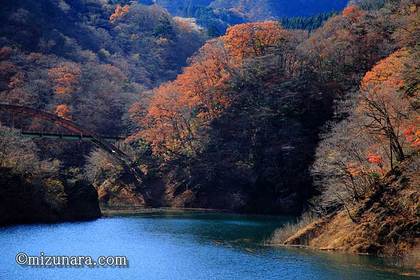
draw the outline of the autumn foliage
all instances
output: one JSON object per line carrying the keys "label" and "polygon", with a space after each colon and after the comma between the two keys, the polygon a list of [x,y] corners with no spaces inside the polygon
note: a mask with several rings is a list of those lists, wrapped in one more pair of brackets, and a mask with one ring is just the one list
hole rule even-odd
{"label": "autumn foliage", "polygon": [[[246,206],[282,212],[286,204],[295,211],[315,192],[312,183],[313,179],[323,178],[317,185],[321,192],[330,187],[333,196],[346,202],[360,200],[369,186],[405,159],[419,152],[418,87],[418,9],[413,0],[389,1],[356,1],[342,12],[332,16],[319,28],[313,31],[284,29],[276,20],[232,25],[223,36],[206,41],[206,32],[192,20],[175,18],[159,6],[136,3],[115,5],[116,1],[103,1],[99,4],[79,4],[87,8],[64,13],[59,2],[47,0],[51,9],[40,9],[36,1],[18,1],[6,5],[2,26],[4,47],[0,48],[0,99],[4,102],[27,105],[42,110],[48,110],[99,134],[132,134],[129,144],[138,149],[133,154],[137,165],[146,165],[152,175],[166,177],[168,169],[178,177],[172,181],[181,190],[204,190],[206,201],[211,204],[210,191],[226,201],[209,206],[223,207],[233,205],[244,210]],[[46,23],[55,27],[28,35],[27,26],[42,26]],[[329,120],[328,135],[319,137],[322,128]],[[51,12],[64,17],[62,23],[47,14]],[[307,170],[315,160],[313,176]],[[29,17],[25,11],[37,11]],[[362,2],[375,7],[363,7]]]}
{"label": "autumn foliage", "polygon": [[[224,36],[208,41],[190,61],[176,80],[164,84],[147,93],[148,98],[132,106],[130,112],[139,129],[132,139],[145,141],[163,165],[170,165],[175,161],[180,170],[180,180],[210,191],[222,181],[240,181],[247,190],[237,191],[242,194],[261,187],[267,196],[279,197],[281,193],[301,192],[303,186],[311,184],[313,178],[323,177],[317,185],[322,193],[327,188],[332,188],[328,195],[343,203],[360,201],[370,186],[415,150],[417,130],[413,105],[416,97],[413,88],[416,78],[406,76],[415,68],[413,50],[396,46],[393,36],[384,36],[385,32],[399,29],[381,16],[361,7],[350,5],[341,14],[334,16],[322,27],[310,34],[300,31],[285,30],[275,21],[240,24],[230,27]],[[312,179],[302,175],[313,160],[311,156],[316,148],[320,127],[334,116],[338,122],[329,128],[331,135],[326,136],[318,150]]]}
{"label": "autumn foliage", "polygon": [[387,57],[381,60],[369,71],[362,78],[354,110],[349,113],[350,117],[336,126],[331,134],[323,141],[318,149],[319,156],[314,166],[314,171],[323,174],[331,174],[331,177],[326,176],[321,180],[324,193],[324,202],[335,199],[340,204],[351,204],[358,201],[367,193],[377,180],[384,176],[408,157],[416,156],[419,147],[418,86],[409,79],[417,69],[416,60],[417,51],[407,48],[402,48],[392,53]]}
{"label": "autumn foliage", "polygon": [[200,53],[195,59],[193,64],[185,69],[183,74],[179,75],[176,81],[165,84],[154,90],[154,94],[144,117],[141,123],[146,129],[142,131],[140,136],[151,142],[155,152],[160,153],[164,153],[169,152],[173,155],[183,151],[188,154],[193,154],[197,151],[198,147],[196,146],[199,130],[206,126],[210,121],[218,116],[229,103],[229,98],[223,94],[224,83],[229,77],[227,66],[224,61],[220,61],[223,57],[223,50],[218,46],[216,42],[205,44]]}
{"label": "autumn foliage", "polygon": [[117,4],[114,12],[110,17],[109,19],[112,23],[116,21],[122,17],[129,12],[130,8],[130,6],[128,5],[122,6],[118,4]]}
{"label": "autumn foliage", "polygon": [[369,153],[367,158],[370,163],[377,164],[379,165],[380,164],[383,162],[382,157],[380,155],[372,154],[374,153]]}
{"label": "autumn foliage", "polygon": [[49,77],[53,83],[54,91],[57,95],[62,95],[71,94],[77,92],[79,85],[79,79],[81,74],[81,70],[79,66],[75,63],[66,62],[56,67],[49,69],[48,73]]}
{"label": "autumn foliage", "polygon": [[419,123],[420,121],[418,116],[416,120],[417,125],[409,125],[408,128],[405,129],[403,133],[406,139],[406,141],[410,143],[411,147],[415,149],[419,149],[420,147],[420,134]]}
{"label": "autumn foliage", "polygon": [[[418,99],[418,90],[411,94],[407,94],[406,89],[407,82],[405,79],[405,72],[411,71],[410,67],[414,67],[412,53],[407,49],[400,49],[381,61],[370,71],[365,75],[361,83],[362,96],[357,112],[363,115],[366,119],[366,123],[365,128],[367,132],[377,139],[378,143],[382,143],[383,146],[390,146],[390,162],[393,154],[398,161],[404,160],[407,150],[407,140],[411,140],[412,144],[416,142],[415,135],[419,129],[418,124],[418,115],[416,111],[416,103]],[[407,138],[407,135],[412,136]]]}
{"label": "autumn foliage", "polygon": [[55,112],[57,116],[67,119],[71,119],[70,112],[70,110],[68,106],[64,104],[60,104],[56,106]]}
{"label": "autumn foliage", "polygon": [[280,44],[282,40],[284,40],[291,34],[282,28],[281,27],[278,22],[272,21],[267,22],[251,23],[240,24],[231,27],[227,30],[226,35],[221,38],[229,55],[239,61],[242,61],[247,58],[265,55],[270,49],[272,50]]}
{"label": "autumn foliage", "polygon": [[[138,121],[143,128],[138,135],[151,143],[154,151],[158,154],[172,155],[183,154],[193,155],[199,152],[205,140],[203,133],[212,121],[216,119],[228,108],[235,97],[230,94],[229,86],[232,79],[244,60],[265,55],[269,49],[279,45],[288,35],[288,31],[283,30],[276,22],[262,22],[236,25],[228,30],[226,35],[221,38],[207,42],[193,59],[191,64],[179,75],[175,81],[167,83],[154,90],[154,94],[146,111],[140,114],[144,117]],[[131,113],[139,115],[138,111],[135,106]]]}
{"label": "autumn foliage", "polygon": [[342,15],[345,17],[350,18],[354,18],[354,19],[361,16],[362,14],[362,12],[359,7],[358,7],[354,5],[350,5],[343,10]]}

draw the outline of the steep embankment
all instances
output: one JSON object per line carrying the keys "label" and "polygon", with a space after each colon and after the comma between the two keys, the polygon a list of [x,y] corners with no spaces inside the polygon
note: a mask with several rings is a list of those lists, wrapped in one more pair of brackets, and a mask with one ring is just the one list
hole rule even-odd
{"label": "steep embankment", "polygon": [[354,214],[350,216],[346,210],[342,210],[330,217],[318,220],[299,230],[285,241],[284,245],[306,245],[314,248],[326,250],[338,250],[356,253],[362,253],[379,255],[410,256],[415,260],[420,260],[419,249],[419,241],[420,221],[419,210],[420,194],[419,190],[420,182],[418,171],[420,160],[418,158],[408,160],[399,166],[373,187],[371,191],[363,201],[349,211]]}

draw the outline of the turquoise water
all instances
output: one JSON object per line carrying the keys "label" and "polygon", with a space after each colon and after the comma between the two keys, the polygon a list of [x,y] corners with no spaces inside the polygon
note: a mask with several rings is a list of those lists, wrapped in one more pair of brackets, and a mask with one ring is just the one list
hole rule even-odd
{"label": "turquoise water", "polygon": [[[88,222],[65,223],[49,225],[24,225],[0,228],[0,279],[103,279],[166,279],[170,280],[185,279],[265,279],[311,279],[416,279],[413,277],[404,277],[388,269],[382,264],[380,259],[374,258],[317,252],[301,249],[274,248],[262,245],[264,240],[270,237],[273,231],[287,220],[286,218],[258,217],[210,213],[179,213],[175,214],[142,215],[106,218]],[[15,262],[15,257],[18,252],[39,256],[40,252],[50,255],[89,255],[95,258],[109,255],[128,256],[129,268],[35,268],[18,266]]]}

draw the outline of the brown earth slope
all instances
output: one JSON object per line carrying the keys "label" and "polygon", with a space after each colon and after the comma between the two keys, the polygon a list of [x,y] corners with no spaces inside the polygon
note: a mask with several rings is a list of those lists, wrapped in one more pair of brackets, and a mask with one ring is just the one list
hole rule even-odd
{"label": "brown earth slope", "polygon": [[343,210],[330,217],[318,220],[301,229],[285,241],[284,245],[306,245],[314,248],[328,250],[338,250],[359,253],[393,256],[410,256],[417,266],[420,262],[420,248],[419,244],[420,236],[420,178],[418,171],[420,161],[418,158],[407,161],[385,177],[380,183],[376,184],[365,200],[355,207],[352,214],[354,221],[352,221],[347,212]]}

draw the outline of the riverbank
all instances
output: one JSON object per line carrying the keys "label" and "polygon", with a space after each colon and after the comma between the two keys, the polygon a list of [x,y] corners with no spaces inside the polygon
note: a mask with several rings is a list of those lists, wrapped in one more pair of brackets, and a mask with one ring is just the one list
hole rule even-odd
{"label": "riverbank", "polygon": [[358,254],[395,257],[401,265],[420,269],[420,224],[419,209],[420,194],[419,190],[420,179],[417,173],[418,167],[418,158],[406,162],[387,175],[383,180],[377,183],[363,201],[355,205],[348,211],[343,209],[329,216],[312,220],[297,226],[288,232],[287,237],[280,228],[271,241],[272,245],[301,246],[327,251],[340,251]]}

